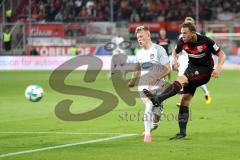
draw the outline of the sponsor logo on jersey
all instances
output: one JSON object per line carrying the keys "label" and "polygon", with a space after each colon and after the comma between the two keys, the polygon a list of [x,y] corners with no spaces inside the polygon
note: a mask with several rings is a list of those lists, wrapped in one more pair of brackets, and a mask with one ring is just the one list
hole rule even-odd
{"label": "sponsor logo on jersey", "polygon": [[202,52],[203,50],[203,46],[197,46],[197,48],[198,52]]}
{"label": "sponsor logo on jersey", "polygon": [[150,54],[150,59],[154,59],[154,54]]}
{"label": "sponsor logo on jersey", "polygon": [[188,54],[189,57],[194,58],[201,58],[205,56],[207,54],[203,53],[201,54]]}
{"label": "sponsor logo on jersey", "polygon": [[196,70],[194,74],[197,75],[199,75],[199,71]]}
{"label": "sponsor logo on jersey", "polygon": [[153,66],[154,65],[150,62],[145,62],[141,64],[142,69],[147,69]]}

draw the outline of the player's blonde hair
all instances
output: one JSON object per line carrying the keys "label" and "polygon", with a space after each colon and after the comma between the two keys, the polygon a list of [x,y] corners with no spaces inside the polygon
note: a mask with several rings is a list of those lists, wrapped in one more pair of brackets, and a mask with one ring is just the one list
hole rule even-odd
{"label": "player's blonde hair", "polygon": [[136,36],[139,32],[144,31],[148,33],[150,36],[150,33],[149,28],[143,25],[139,26],[135,29],[135,34]]}
{"label": "player's blonde hair", "polygon": [[191,17],[186,17],[184,21],[185,22],[190,22],[195,24],[195,20]]}

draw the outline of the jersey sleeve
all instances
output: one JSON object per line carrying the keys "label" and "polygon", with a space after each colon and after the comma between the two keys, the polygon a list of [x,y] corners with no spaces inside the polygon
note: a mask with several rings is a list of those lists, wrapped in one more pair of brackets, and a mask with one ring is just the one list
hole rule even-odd
{"label": "jersey sleeve", "polygon": [[211,39],[207,37],[206,36],[207,45],[209,46],[209,50],[210,49],[212,54],[217,55],[220,50],[221,50],[219,46]]}
{"label": "jersey sleeve", "polygon": [[157,48],[158,60],[162,65],[167,64],[171,63],[170,62],[169,58],[166,51],[163,47],[158,45]]}

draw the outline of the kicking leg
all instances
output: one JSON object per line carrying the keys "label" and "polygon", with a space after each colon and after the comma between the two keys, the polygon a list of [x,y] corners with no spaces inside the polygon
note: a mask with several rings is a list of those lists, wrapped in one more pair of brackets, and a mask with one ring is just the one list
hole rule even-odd
{"label": "kicking leg", "polygon": [[151,92],[146,89],[144,89],[143,92],[152,102],[155,107],[159,106],[162,102],[168,98],[173,96],[177,94],[182,88],[182,86],[188,84],[188,80],[186,76],[183,75],[183,76],[178,77],[176,81],[167,88],[159,95],[154,95],[150,93]]}

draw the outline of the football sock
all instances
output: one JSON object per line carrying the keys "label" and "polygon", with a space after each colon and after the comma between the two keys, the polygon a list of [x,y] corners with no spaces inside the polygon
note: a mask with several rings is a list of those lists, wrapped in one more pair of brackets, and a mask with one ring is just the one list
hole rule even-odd
{"label": "football sock", "polygon": [[150,133],[152,126],[152,110],[153,106],[151,102],[147,102],[149,103],[146,103],[146,106],[144,116],[144,122],[145,130],[145,134],[150,134]]}
{"label": "football sock", "polygon": [[206,96],[210,95],[209,94],[208,90],[206,85],[201,85],[200,87]]}
{"label": "football sock", "polygon": [[160,121],[156,123],[152,123],[151,129],[156,128],[157,128],[160,122]]}
{"label": "football sock", "polygon": [[181,84],[177,81],[173,81],[175,82],[172,84],[167,88],[162,92],[164,93],[161,93],[158,97],[157,95],[157,100],[161,102],[168,98],[177,94],[182,88]]}
{"label": "football sock", "polygon": [[186,127],[188,122],[189,116],[189,108],[187,106],[183,106],[181,105],[179,109],[178,120],[179,127],[180,131],[180,134],[185,135],[186,135]]}

